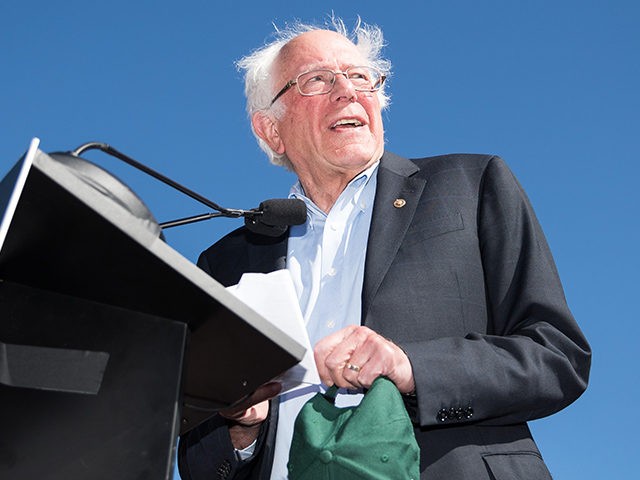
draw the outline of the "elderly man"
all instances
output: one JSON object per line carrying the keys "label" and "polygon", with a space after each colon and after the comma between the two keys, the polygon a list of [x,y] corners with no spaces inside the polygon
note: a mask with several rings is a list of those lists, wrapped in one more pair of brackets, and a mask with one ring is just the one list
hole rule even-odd
{"label": "elderly man", "polygon": [[[307,202],[307,224],[291,228],[284,236],[271,240],[239,228],[202,253],[198,264],[224,285],[235,284],[244,272],[267,272],[286,267],[291,273],[310,337],[322,383],[342,387],[342,405],[354,404],[379,375],[387,376],[403,395],[420,449],[420,478],[434,480],[516,478],[539,479],[551,478],[525,422],[557,412],[577,398],[586,388],[590,361],[590,349],[567,307],[551,254],[524,192],[500,158],[483,155],[447,155],[409,161],[385,150],[381,111],[387,103],[383,85],[390,64],[380,57],[382,31],[361,23],[350,37],[340,20],[330,30],[301,26],[279,32],[280,38],[239,62],[246,71],[246,90],[253,131],[274,163],[293,169],[299,180],[290,194]],[[184,479],[241,478],[284,478],[295,416],[312,393],[277,396],[279,386],[267,383],[241,405],[217,415],[180,439],[179,471]]]}

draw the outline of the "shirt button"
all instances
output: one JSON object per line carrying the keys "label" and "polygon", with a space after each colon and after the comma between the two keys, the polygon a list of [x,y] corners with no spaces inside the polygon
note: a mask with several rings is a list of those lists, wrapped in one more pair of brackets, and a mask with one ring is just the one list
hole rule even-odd
{"label": "shirt button", "polygon": [[334,267],[333,267],[328,270],[327,274],[332,277],[336,275],[337,271]]}
{"label": "shirt button", "polygon": [[338,227],[337,226],[336,224],[330,224],[330,228],[332,231],[336,231]]}
{"label": "shirt button", "polygon": [[335,320],[329,320],[326,324],[326,325],[328,328],[332,328],[335,327]]}

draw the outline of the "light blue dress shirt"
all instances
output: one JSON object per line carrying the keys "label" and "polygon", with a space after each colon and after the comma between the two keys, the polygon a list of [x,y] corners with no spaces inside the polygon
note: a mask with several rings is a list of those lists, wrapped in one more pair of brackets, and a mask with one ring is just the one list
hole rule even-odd
{"label": "light blue dress shirt", "polygon": [[[378,162],[353,179],[338,198],[328,214],[319,209],[305,194],[299,182],[292,187],[290,197],[302,199],[307,207],[307,222],[303,225],[291,227],[288,242],[287,267],[291,274],[312,346],[321,339],[349,325],[361,325],[361,299],[367,243],[376,188],[376,178]],[[303,404],[323,387],[315,385],[281,395],[274,461],[271,478],[280,480],[287,479],[287,464],[294,421]],[[337,406],[347,406],[359,403],[362,397],[361,392],[351,393],[342,390],[335,401]]]}

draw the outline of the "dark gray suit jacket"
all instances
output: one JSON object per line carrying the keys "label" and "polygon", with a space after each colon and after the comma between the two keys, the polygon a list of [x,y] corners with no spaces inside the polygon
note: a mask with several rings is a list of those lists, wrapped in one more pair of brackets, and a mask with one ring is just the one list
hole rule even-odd
{"label": "dark gray suit jacket", "polygon": [[[409,161],[385,151],[378,173],[378,183],[367,251],[362,299],[362,323],[403,347],[413,366],[417,394],[405,402],[415,425],[415,435],[421,450],[421,478],[430,480],[543,479],[551,478],[525,422],[551,414],[573,402],[587,386],[591,350],[568,309],[551,253],[524,191],[500,158],[480,155],[449,155]],[[239,478],[269,478],[275,418],[265,423],[254,461],[245,463],[235,461],[223,420],[215,417],[181,439],[179,458],[180,470],[184,479]],[[235,284],[244,272],[267,272],[284,267],[287,237],[268,239],[239,228],[202,253],[199,264],[223,285]]]}

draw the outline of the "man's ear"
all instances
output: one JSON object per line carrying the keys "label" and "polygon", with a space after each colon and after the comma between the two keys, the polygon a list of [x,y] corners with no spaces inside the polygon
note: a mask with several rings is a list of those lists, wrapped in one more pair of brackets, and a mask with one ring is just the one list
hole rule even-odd
{"label": "man's ear", "polygon": [[269,115],[259,110],[258,112],[254,113],[251,120],[253,128],[259,138],[266,142],[271,149],[278,154],[283,154],[285,151],[285,146],[277,130],[274,120]]}

